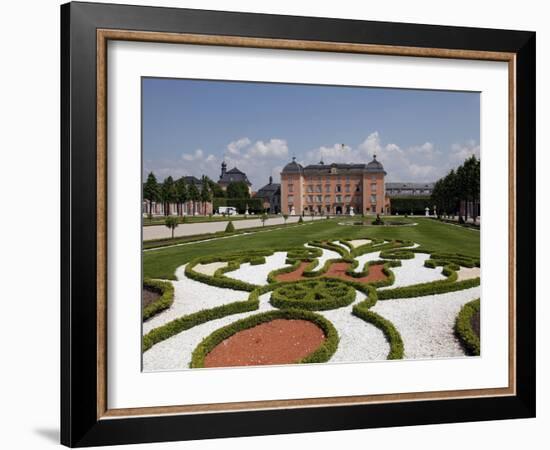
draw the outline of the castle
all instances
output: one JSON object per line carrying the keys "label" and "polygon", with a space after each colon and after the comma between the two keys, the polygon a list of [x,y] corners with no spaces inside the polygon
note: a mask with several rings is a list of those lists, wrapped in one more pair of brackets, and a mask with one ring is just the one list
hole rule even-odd
{"label": "castle", "polygon": [[310,214],[322,215],[357,214],[390,214],[390,199],[385,190],[385,179],[386,173],[383,166],[374,155],[373,160],[366,164],[342,164],[336,163],[326,164],[322,161],[317,164],[303,166],[294,159],[283,168],[281,175],[281,210],[283,214],[295,215]]}

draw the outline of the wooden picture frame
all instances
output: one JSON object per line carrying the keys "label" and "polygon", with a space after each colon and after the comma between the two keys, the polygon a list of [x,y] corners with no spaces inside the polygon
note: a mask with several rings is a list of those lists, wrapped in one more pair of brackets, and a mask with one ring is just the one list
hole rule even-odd
{"label": "wooden picture frame", "polygon": [[[534,417],[535,413],[535,171],[535,33],[530,32],[240,13],[85,3],[76,2],[61,6],[61,131],[62,153],[61,318],[61,442],[69,447],[334,430],[454,422]],[[455,391],[232,403],[195,406],[183,405],[129,409],[109,409],[106,399],[106,344],[107,204],[106,53],[108,40],[118,40],[333,52],[506,61],[509,68],[509,233],[509,384],[507,388]]]}

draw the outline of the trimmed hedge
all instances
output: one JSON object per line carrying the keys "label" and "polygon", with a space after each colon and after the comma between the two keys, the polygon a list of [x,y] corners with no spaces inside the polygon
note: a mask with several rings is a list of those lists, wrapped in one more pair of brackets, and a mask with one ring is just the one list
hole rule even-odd
{"label": "trimmed hedge", "polygon": [[293,283],[287,283],[274,289],[271,295],[270,302],[274,307],[284,309],[295,308],[313,311],[317,311],[334,309],[350,305],[355,300],[356,294],[354,288],[344,283],[330,279],[322,279],[324,280],[306,281],[300,281]]}
{"label": "trimmed hedge", "polygon": [[321,328],[325,335],[325,340],[321,346],[309,355],[293,363],[319,363],[328,361],[336,351],[339,340],[338,333],[332,324],[325,318],[317,314],[307,311],[292,309],[286,309],[267,312],[244,318],[215,331],[204,339],[196,348],[193,352],[190,368],[199,368],[204,367],[204,361],[207,355],[219,344],[226,339],[241,331],[246,330],[258,325],[278,319],[297,320],[306,320],[312,322]]}
{"label": "trimmed hedge", "polygon": [[[409,298],[453,292],[466,289],[480,285],[480,277],[456,282],[448,280],[452,277],[447,280],[441,280],[428,283],[424,283],[403,287],[378,291],[378,300],[384,300],[400,298]],[[456,280],[456,272],[453,273]]]}
{"label": "trimmed hedge", "polygon": [[433,203],[430,198],[430,196],[402,196],[400,197],[393,197],[391,200],[391,210],[392,214],[398,213],[400,215],[407,215],[411,213],[419,215],[425,215],[425,208],[427,207],[431,209],[433,207]]}
{"label": "trimmed hedge", "polygon": [[209,309],[202,310],[176,319],[152,330],[143,337],[142,344],[142,352],[146,351],[154,345],[179,333],[209,321],[222,318],[230,315],[257,310],[259,306],[259,296],[255,296],[251,294],[247,300],[235,302]]}
{"label": "trimmed hedge", "polygon": [[[188,263],[185,269],[185,273],[187,277],[209,285],[237,290],[252,291],[258,287],[257,285],[228,277],[224,277],[224,273],[237,270],[244,263],[249,263],[253,265],[265,264],[265,257],[273,254],[275,250],[255,250],[244,253],[229,254],[229,255],[200,257],[195,259]],[[213,276],[208,275],[195,271],[194,267],[199,264],[208,264],[214,262],[227,262],[227,266],[217,269]]]}
{"label": "trimmed hedge", "polygon": [[143,279],[143,287],[148,288],[160,294],[160,298],[148,305],[142,309],[142,320],[144,321],[148,319],[171,306],[174,300],[174,287],[170,282],[148,279]]}
{"label": "trimmed hedge", "polygon": [[403,341],[399,333],[393,324],[388,320],[374,312],[356,305],[353,309],[352,313],[366,322],[370,323],[380,329],[384,334],[390,346],[390,351],[387,356],[387,359],[391,360],[398,359],[402,359],[404,354],[404,346]]}
{"label": "trimmed hedge", "polygon": [[468,355],[476,356],[480,356],[480,339],[474,331],[471,324],[471,320],[474,315],[480,311],[480,299],[476,299],[464,305],[457,316],[454,327],[455,334],[460,341]]}

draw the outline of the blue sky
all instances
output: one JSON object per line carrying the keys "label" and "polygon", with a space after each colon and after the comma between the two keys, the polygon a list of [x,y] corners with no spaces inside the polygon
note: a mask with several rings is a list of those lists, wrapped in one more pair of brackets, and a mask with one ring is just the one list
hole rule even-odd
{"label": "blue sky", "polygon": [[281,169],[294,155],[301,164],[317,163],[321,158],[326,162],[369,162],[374,152],[387,170],[387,181],[435,181],[472,154],[479,156],[480,116],[479,93],[375,88],[173,79],[143,78],[143,175],[153,171],[161,181],[167,176],[194,175],[198,177],[205,174],[217,181],[221,162],[225,158],[229,168],[236,166],[248,174],[255,190],[263,186],[271,174],[278,182]]}

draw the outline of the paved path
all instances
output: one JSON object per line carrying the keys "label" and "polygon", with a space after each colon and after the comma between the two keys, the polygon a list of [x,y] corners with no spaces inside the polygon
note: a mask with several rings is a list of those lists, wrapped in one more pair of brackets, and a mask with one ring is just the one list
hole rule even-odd
{"label": "paved path", "polygon": [[[218,232],[225,230],[228,221],[222,221],[218,222],[206,222],[200,223],[180,224],[175,230],[174,234],[176,237]],[[171,237],[171,230],[162,225],[143,226],[143,240],[151,240]],[[257,219],[241,220],[233,222],[235,229],[244,229],[263,226],[261,220]],[[268,219],[265,223],[266,226],[284,224],[284,219],[281,217]],[[287,223],[295,223],[299,220],[299,216],[292,216],[288,218]],[[305,216],[304,220],[306,223],[311,221],[311,217]],[[324,216],[315,216],[315,220],[325,219],[326,220]]]}

